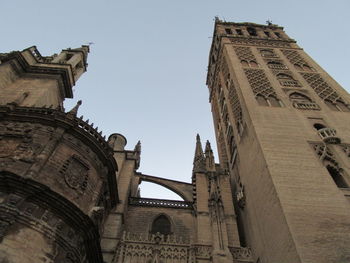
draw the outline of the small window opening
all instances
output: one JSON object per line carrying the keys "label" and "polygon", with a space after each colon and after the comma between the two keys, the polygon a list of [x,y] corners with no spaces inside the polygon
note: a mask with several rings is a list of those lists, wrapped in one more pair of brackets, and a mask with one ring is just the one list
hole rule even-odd
{"label": "small window opening", "polygon": [[275,34],[277,38],[281,38],[281,34],[278,32],[274,32],[274,34]]}
{"label": "small window opening", "polygon": [[153,221],[152,226],[151,233],[154,234],[159,233],[165,235],[170,235],[171,233],[171,224],[168,218],[164,215],[160,215]]}
{"label": "small window opening", "polygon": [[227,34],[232,34],[232,30],[229,28],[225,28],[226,35]]}
{"label": "small window opening", "polygon": [[320,129],[326,128],[326,126],[322,124],[318,123],[316,123],[312,126],[317,130],[321,130]]}
{"label": "small window opening", "polygon": [[236,29],[237,34],[239,35],[243,35],[243,33],[241,29]]}
{"label": "small window opening", "polygon": [[256,28],[248,27],[247,30],[251,37],[252,36],[257,36],[257,33],[255,29]]}
{"label": "small window opening", "polygon": [[74,56],[74,54],[68,53],[67,52],[65,60],[68,61]]}
{"label": "small window opening", "polygon": [[334,167],[330,165],[326,165],[328,166],[326,167],[328,171],[335,183],[339,188],[348,188],[348,186],[340,172],[339,169],[337,169]]}
{"label": "small window opening", "polygon": [[266,31],[264,31],[264,34],[268,37],[270,37],[270,32]]}

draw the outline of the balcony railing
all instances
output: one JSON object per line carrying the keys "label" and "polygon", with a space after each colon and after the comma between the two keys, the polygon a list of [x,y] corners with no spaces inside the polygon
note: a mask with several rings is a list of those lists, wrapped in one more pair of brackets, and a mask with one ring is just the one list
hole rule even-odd
{"label": "balcony railing", "polygon": [[293,101],[293,106],[296,108],[304,110],[320,110],[320,108],[318,104],[314,102],[304,101],[295,101],[294,103]]}
{"label": "balcony railing", "polygon": [[319,130],[318,129],[318,133],[321,138],[325,143],[332,144],[338,144],[342,141],[341,140],[340,138],[336,136],[336,130],[331,128],[323,128]]}
{"label": "balcony railing", "polygon": [[130,197],[129,200],[129,205],[146,206],[157,207],[161,207],[178,208],[191,209],[192,207],[192,202],[182,201],[172,200],[156,199],[144,198],[140,198]]}

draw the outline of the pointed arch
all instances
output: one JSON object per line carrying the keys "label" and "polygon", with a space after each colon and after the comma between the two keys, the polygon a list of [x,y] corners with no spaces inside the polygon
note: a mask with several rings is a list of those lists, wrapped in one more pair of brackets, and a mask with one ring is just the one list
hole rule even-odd
{"label": "pointed arch", "polygon": [[159,233],[166,236],[169,235],[171,235],[173,232],[173,224],[171,218],[166,214],[162,213],[160,214],[159,214],[152,219],[152,222],[150,228],[150,233],[155,234]]}
{"label": "pointed arch", "polygon": [[306,95],[300,92],[291,92],[289,96],[290,100],[302,100],[310,102],[312,102],[312,100]]}

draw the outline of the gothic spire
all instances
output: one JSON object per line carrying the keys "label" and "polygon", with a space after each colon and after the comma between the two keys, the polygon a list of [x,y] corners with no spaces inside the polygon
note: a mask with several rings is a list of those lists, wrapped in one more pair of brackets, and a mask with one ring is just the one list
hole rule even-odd
{"label": "gothic spire", "polygon": [[140,139],[135,146],[134,149],[135,152],[141,152],[141,144]]}
{"label": "gothic spire", "polygon": [[69,115],[76,117],[78,112],[79,107],[82,105],[82,101],[80,99],[75,106],[68,112],[68,116]]}
{"label": "gothic spire", "polygon": [[209,141],[207,139],[205,150],[205,154],[206,166],[207,170],[215,170],[215,162],[213,152]]}
{"label": "gothic spire", "polygon": [[196,145],[194,158],[193,165],[193,172],[202,172],[204,169],[205,171],[205,157],[203,151],[201,142],[199,134],[197,134],[196,139]]}

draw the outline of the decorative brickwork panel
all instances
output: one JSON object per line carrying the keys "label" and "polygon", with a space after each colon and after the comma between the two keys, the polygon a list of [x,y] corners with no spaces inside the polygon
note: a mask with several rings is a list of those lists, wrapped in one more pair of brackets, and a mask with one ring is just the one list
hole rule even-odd
{"label": "decorative brickwork panel", "polygon": [[256,59],[252,52],[250,47],[234,47],[235,52],[237,56],[241,61],[244,60],[248,62],[252,61],[256,61]]}
{"label": "decorative brickwork panel", "polygon": [[292,64],[307,65],[307,62],[299,55],[298,51],[294,50],[290,50],[282,49],[282,52],[288,59]]}
{"label": "decorative brickwork panel", "polygon": [[242,116],[242,110],[237,91],[232,80],[231,80],[229,84],[228,91],[229,89],[229,100],[236,123],[238,129],[242,124],[243,123]]}
{"label": "decorative brickwork panel", "polygon": [[340,101],[344,101],[331,86],[328,85],[319,74],[315,73],[301,73],[301,74],[308,83],[315,91],[321,99],[330,101],[334,103],[338,100]]}
{"label": "decorative brickwork panel", "polygon": [[311,67],[310,67],[306,61],[302,58],[298,52],[299,51],[293,50],[281,49],[282,52],[293,65],[300,71],[316,71]]}
{"label": "decorative brickwork panel", "polygon": [[248,79],[248,81],[252,89],[255,96],[262,96],[266,98],[270,96],[276,97],[277,99],[277,95],[275,92],[272,86],[266,76],[263,70],[257,69],[244,69],[244,71]]}
{"label": "decorative brickwork panel", "polygon": [[283,41],[271,41],[252,39],[245,39],[239,38],[241,39],[231,39],[231,42],[235,44],[249,45],[258,46],[277,47],[286,47],[284,48],[290,47],[290,43]]}

